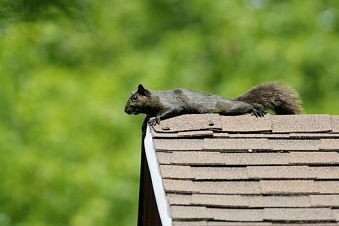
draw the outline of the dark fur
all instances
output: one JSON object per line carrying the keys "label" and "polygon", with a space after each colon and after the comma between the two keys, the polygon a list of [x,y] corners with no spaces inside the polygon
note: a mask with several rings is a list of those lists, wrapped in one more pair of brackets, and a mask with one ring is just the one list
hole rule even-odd
{"label": "dark fur", "polygon": [[252,113],[256,116],[264,116],[266,110],[269,109],[273,110],[277,114],[298,114],[302,112],[299,103],[299,96],[294,90],[282,86],[276,83],[268,83],[255,87],[243,95],[233,100],[229,100],[223,97],[185,89],[179,89],[163,91],[149,90],[145,89],[142,85],[138,85],[138,90],[130,96],[125,107],[125,112],[129,114],[136,114],[143,113],[151,117],[156,116],[156,122],[158,122],[162,119],[184,114],[190,114],[217,113],[223,115],[239,115],[248,113]]}
{"label": "dark fur", "polygon": [[300,98],[297,92],[289,87],[285,87],[277,83],[265,83],[253,88],[243,95],[234,99],[238,101],[243,101],[252,105],[258,109],[265,109],[263,110],[269,109],[273,111],[278,115],[291,114],[298,114],[302,113],[301,103]]}

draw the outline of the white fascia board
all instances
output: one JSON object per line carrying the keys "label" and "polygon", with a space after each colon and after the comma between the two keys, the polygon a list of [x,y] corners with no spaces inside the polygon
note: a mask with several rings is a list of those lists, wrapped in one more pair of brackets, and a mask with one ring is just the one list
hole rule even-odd
{"label": "white fascia board", "polygon": [[162,178],[160,173],[160,169],[156,156],[155,150],[151,133],[150,128],[151,127],[147,126],[146,137],[145,135],[144,143],[145,151],[148,165],[151,177],[152,183],[153,188],[158,210],[162,224],[162,226],[171,226],[172,224],[172,220],[170,216],[169,205],[167,201],[164,187],[162,182]]}

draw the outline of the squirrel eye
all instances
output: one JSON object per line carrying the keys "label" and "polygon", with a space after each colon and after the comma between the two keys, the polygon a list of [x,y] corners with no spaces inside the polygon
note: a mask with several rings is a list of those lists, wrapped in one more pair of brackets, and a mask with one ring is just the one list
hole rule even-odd
{"label": "squirrel eye", "polygon": [[135,101],[139,98],[137,96],[132,96],[132,101]]}

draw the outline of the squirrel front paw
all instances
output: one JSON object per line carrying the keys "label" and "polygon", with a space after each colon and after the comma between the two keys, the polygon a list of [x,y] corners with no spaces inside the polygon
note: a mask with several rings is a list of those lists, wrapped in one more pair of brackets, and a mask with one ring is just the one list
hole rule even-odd
{"label": "squirrel front paw", "polygon": [[266,113],[267,114],[268,113],[262,110],[258,110],[254,109],[253,110],[251,114],[257,117],[264,117]]}
{"label": "squirrel front paw", "polygon": [[151,126],[155,126],[157,123],[159,126],[160,122],[160,117],[157,117],[150,119],[148,122],[149,125]]}

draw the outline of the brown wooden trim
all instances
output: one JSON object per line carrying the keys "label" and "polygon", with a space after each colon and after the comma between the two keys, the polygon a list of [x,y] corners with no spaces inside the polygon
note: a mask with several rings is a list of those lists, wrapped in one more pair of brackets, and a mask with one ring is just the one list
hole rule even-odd
{"label": "brown wooden trim", "polygon": [[[139,194],[139,199],[138,222],[138,226],[162,226],[160,217],[157,206],[153,188],[149,169],[145,152],[144,144],[145,130],[145,126],[143,126],[142,136],[141,155],[140,179]],[[145,120],[144,124],[147,121]]]}

